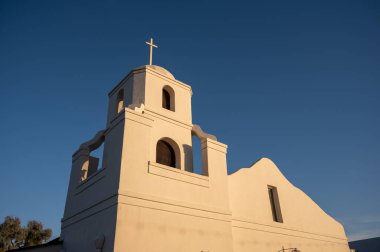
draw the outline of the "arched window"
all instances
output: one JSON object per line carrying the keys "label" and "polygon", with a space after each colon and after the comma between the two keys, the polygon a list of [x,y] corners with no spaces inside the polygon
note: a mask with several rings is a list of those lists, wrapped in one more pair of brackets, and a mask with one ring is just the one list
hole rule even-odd
{"label": "arched window", "polygon": [[156,163],[162,164],[167,166],[176,167],[176,157],[175,152],[172,146],[167,142],[163,140],[159,140],[157,143],[156,150]]}
{"label": "arched window", "polygon": [[124,105],[124,90],[122,89],[118,92],[117,97],[117,113],[118,113],[123,109]]}
{"label": "arched window", "polygon": [[162,107],[169,110],[174,111],[175,111],[175,96],[174,91],[171,87],[167,86],[165,86],[162,91]]}

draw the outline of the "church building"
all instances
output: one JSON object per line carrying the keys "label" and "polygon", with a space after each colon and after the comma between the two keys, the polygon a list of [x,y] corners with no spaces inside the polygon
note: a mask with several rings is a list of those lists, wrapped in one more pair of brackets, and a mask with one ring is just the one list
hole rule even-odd
{"label": "church building", "polygon": [[[199,125],[193,124],[191,105],[192,90],[190,86],[178,80],[166,69],[151,64],[135,68],[110,91],[106,128],[101,130],[90,140],[82,144],[72,157],[72,166],[65,208],[61,228],[61,251],[74,252],[92,251],[115,252],[273,252],[281,251],[324,252],[348,252],[349,248],[343,226],[327,214],[307,195],[289,182],[271,160],[262,158],[248,168],[241,169],[228,175],[226,158],[227,146],[212,135],[204,132]],[[193,167],[193,151],[201,151],[202,173],[196,174]],[[200,141],[202,150],[193,150],[192,139],[195,135]],[[97,159],[93,153],[102,146],[103,154]]]}

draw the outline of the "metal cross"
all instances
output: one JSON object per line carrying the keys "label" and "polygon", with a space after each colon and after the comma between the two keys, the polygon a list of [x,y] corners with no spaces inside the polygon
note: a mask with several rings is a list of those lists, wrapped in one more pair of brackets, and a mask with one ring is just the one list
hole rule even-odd
{"label": "metal cross", "polygon": [[150,42],[146,42],[146,44],[150,46],[149,62],[149,65],[152,65],[152,61],[153,47],[156,48],[158,48],[158,46],[153,44],[153,40],[154,39],[150,38]]}

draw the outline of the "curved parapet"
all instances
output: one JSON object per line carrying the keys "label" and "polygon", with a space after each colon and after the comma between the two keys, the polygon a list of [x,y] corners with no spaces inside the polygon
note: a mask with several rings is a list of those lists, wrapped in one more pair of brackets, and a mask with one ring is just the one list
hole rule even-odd
{"label": "curved parapet", "polygon": [[232,212],[232,222],[235,251],[277,251],[284,247],[294,247],[301,251],[318,251],[345,252],[349,251],[346,237],[343,226],[326,213],[309,197],[302,191],[290,183],[270,159],[262,158],[256,162],[249,168],[243,168],[228,176],[230,208]]}
{"label": "curved parapet", "polygon": [[216,136],[209,134],[203,131],[201,127],[199,125],[193,124],[192,130],[192,134],[196,136],[200,139],[210,138],[211,139],[217,141],[217,140]]}
{"label": "curved parapet", "polygon": [[102,130],[98,132],[97,132],[95,136],[90,140],[86,142],[81,144],[78,151],[81,150],[86,150],[91,151],[98,148],[103,142],[104,138],[104,137],[106,130]]}

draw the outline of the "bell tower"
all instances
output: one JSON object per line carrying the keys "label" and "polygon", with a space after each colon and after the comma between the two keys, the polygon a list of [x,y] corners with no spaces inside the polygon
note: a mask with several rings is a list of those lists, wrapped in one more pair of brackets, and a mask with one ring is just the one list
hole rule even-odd
{"label": "bell tower", "polygon": [[[117,118],[120,112],[118,108],[120,101],[129,109],[143,112],[143,114],[154,120],[155,125],[151,130],[151,141],[156,142],[164,142],[173,149],[175,156],[174,167],[181,170],[192,171],[193,167],[192,160],[193,160],[191,147],[192,143],[192,135],[191,98],[192,94],[191,87],[175,79],[171,73],[162,67],[151,65],[146,65],[135,69],[110,92],[109,96],[108,125]],[[157,160],[156,153],[156,146],[151,146],[149,153],[151,161]]]}
{"label": "bell tower", "polygon": [[[177,80],[170,72],[160,66],[146,65],[134,69],[110,91],[106,129],[99,131],[90,141],[83,143],[73,155],[71,174],[62,225],[61,237],[64,241],[66,251],[161,251],[232,251],[231,214],[229,209],[226,156],[227,145],[217,141],[216,137],[203,132],[199,126],[192,123],[191,106],[192,91],[190,86]],[[202,174],[193,174],[193,159],[192,136],[198,137],[201,142],[202,164]],[[103,146],[102,162],[92,154],[99,146]]]}

